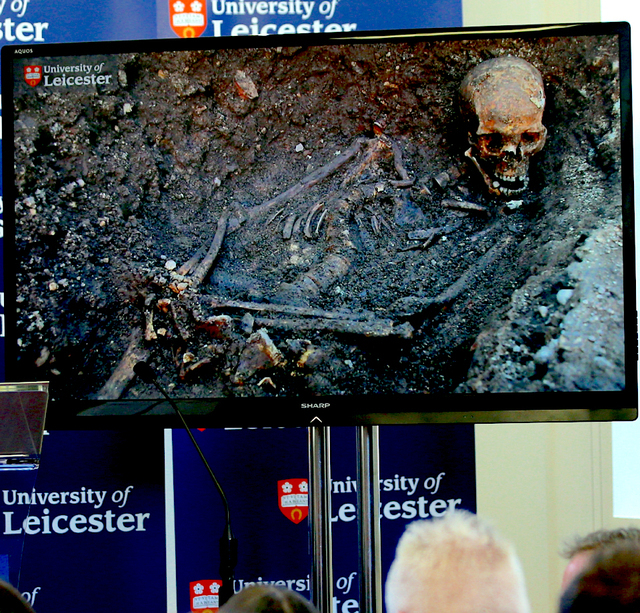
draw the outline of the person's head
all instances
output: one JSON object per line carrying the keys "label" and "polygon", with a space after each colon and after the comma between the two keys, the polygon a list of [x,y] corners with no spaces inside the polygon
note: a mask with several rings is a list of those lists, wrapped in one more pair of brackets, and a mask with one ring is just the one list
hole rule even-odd
{"label": "person's head", "polygon": [[620,541],[616,544],[605,546],[593,551],[590,559],[586,566],[569,584],[562,594],[560,602],[560,613],[640,613],[640,545],[635,542]]}
{"label": "person's head", "polygon": [[281,587],[261,584],[248,586],[233,596],[219,609],[219,613],[319,613],[314,605],[297,592]]}
{"label": "person's head", "polygon": [[480,611],[487,613],[529,613],[530,609],[523,573],[513,547],[490,526],[475,515],[465,511],[455,510],[438,519],[418,521],[409,525],[399,542],[394,560],[386,580],[385,597],[388,613],[476,613]]}
{"label": "person's head", "polygon": [[0,613],[34,613],[32,608],[22,596],[19,591],[9,584],[4,581],[0,580]]}
{"label": "person's head", "polygon": [[590,563],[595,553],[609,546],[624,543],[631,543],[640,546],[640,529],[630,527],[610,530],[599,530],[577,538],[566,546],[561,553],[569,561],[563,573],[561,591],[564,591],[574,578],[580,574]]}

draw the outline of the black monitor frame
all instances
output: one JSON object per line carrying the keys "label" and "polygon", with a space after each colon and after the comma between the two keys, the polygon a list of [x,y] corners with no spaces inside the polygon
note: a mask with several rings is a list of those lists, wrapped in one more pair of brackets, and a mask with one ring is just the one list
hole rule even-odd
{"label": "black monitor frame", "polygon": [[[22,136],[31,130],[41,130],[27,143],[43,161],[50,154],[50,166],[44,172],[54,173],[61,168],[70,178],[73,162],[82,162],[72,139],[65,143],[64,130],[83,130],[92,123],[86,134],[106,151],[104,135],[96,132],[96,126],[112,125],[114,143],[124,126],[135,123],[145,104],[147,113],[145,137],[140,139],[146,156],[152,150],[161,161],[144,158],[142,164],[174,165],[179,168],[177,174],[165,169],[163,186],[153,177],[146,184],[147,194],[134,193],[142,183],[145,169],[135,169],[137,184],[122,180],[112,186],[125,202],[120,209],[131,233],[140,233],[151,216],[171,214],[162,190],[171,190],[171,197],[178,198],[180,190],[170,186],[172,180],[187,190],[190,165],[210,163],[220,171],[220,159],[216,163],[205,157],[212,153],[197,139],[203,134],[217,137],[230,127],[205,125],[202,114],[208,121],[220,121],[213,109],[195,105],[197,96],[217,95],[226,105],[223,112],[241,122],[262,102],[257,89],[265,88],[275,109],[277,86],[259,80],[269,75],[238,70],[243,61],[249,68],[268,54],[273,60],[270,69],[274,75],[282,65],[310,49],[317,49],[315,71],[306,81],[295,80],[292,85],[304,99],[306,88],[326,84],[326,72],[352,70],[366,82],[374,112],[364,107],[351,84],[331,91],[353,106],[345,114],[349,121],[337,139],[343,145],[339,150],[316,148],[325,152],[323,160],[300,138],[301,149],[292,148],[294,136],[279,140],[263,117],[244,130],[261,146],[251,148],[244,159],[241,151],[250,148],[227,133],[223,137],[233,144],[235,160],[230,160],[221,179],[212,170],[206,197],[217,204],[225,182],[235,187],[217,219],[220,236],[229,236],[237,227],[249,227],[260,207],[265,211],[264,223],[289,233],[286,203],[298,197],[298,192],[313,188],[323,178],[346,168],[353,173],[371,170],[358,170],[355,160],[373,159],[383,145],[390,153],[371,176],[341,198],[333,196],[334,210],[359,198],[360,219],[350,219],[350,228],[335,221],[331,231],[345,236],[362,228],[356,251],[370,251],[384,269],[385,257],[391,269],[403,253],[421,253],[420,265],[426,266],[430,245],[435,236],[407,239],[405,224],[402,234],[388,213],[400,209],[406,219],[437,202],[463,217],[448,216],[434,242],[446,256],[443,245],[453,240],[483,241],[484,223],[494,228],[494,240],[476,250],[474,263],[458,250],[454,255],[465,264],[450,268],[451,282],[429,294],[424,288],[408,298],[401,278],[384,288],[387,298],[396,290],[403,301],[397,301],[391,316],[371,296],[376,286],[366,287],[360,278],[361,296],[370,293],[358,306],[358,317],[352,320],[344,306],[358,297],[343,296],[341,267],[351,266],[359,256],[353,256],[353,263],[334,240],[331,248],[338,255],[331,262],[328,256],[312,270],[322,293],[334,292],[329,296],[304,295],[299,301],[302,284],[309,285],[309,277],[292,277],[290,269],[281,272],[287,282],[289,303],[280,296],[265,296],[265,289],[251,286],[252,280],[244,276],[236,281],[214,276],[213,283],[222,288],[235,282],[239,290],[222,298],[198,289],[188,299],[190,313],[199,312],[198,328],[207,327],[214,342],[201,354],[181,346],[175,371],[167,372],[167,351],[161,360],[153,344],[161,341],[140,340],[123,332],[124,324],[136,321],[131,317],[131,303],[142,318],[149,306],[144,297],[160,298],[158,277],[163,275],[165,298],[187,295],[171,275],[173,254],[149,244],[132,255],[137,258],[144,251],[156,260],[156,268],[144,265],[133,271],[120,263],[120,279],[137,287],[137,295],[132,297],[127,287],[113,290],[129,301],[127,319],[111,330],[122,334],[115,355],[132,348],[119,365],[128,371],[137,360],[149,360],[156,367],[161,382],[175,398],[192,426],[304,426],[322,423],[324,425],[629,420],[637,417],[637,312],[635,306],[635,250],[633,225],[633,166],[631,137],[630,52],[628,23],[378,32],[312,36],[213,38],[5,47],[2,49],[3,133],[3,171],[5,188],[5,307],[7,320],[7,357],[5,358],[8,380],[42,380],[43,364],[51,377],[47,428],[126,428],[136,422],[146,426],[175,424],[172,410],[152,387],[124,373],[119,390],[124,399],[100,397],[100,394],[73,397],[75,383],[87,376],[81,365],[93,366],[99,362],[79,355],[111,350],[106,346],[108,334],[93,320],[94,331],[104,345],[90,343],[91,331],[80,338],[76,348],[70,335],[56,356],[56,339],[47,339],[44,333],[37,348],[34,343],[18,346],[27,328],[42,326],[45,331],[64,325],[60,321],[39,320],[37,293],[72,292],[43,263],[37,279],[43,284],[26,292],[18,280],[30,273],[20,259],[28,252],[27,241],[41,240],[35,247],[38,261],[46,260],[60,247],[59,233],[74,243],[70,220],[78,209],[90,206],[87,202],[76,201],[96,165],[85,157],[84,161],[91,169],[80,173],[80,180],[59,185],[54,205],[61,213],[46,218],[46,230],[28,229],[29,215],[38,218],[46,199],[23,192],[24,155],[14,165],[14,120],[23,122],[18,130]],[[554,136],[560,133],[562,121],[575,122],[578,110],[566,109],[567,118],[561,105],[576,99],[561,99],[563,71],[566,76],[577,67],[594,71],[584,82],[590,84],[605,60],[597,57],[570,57],[571,44],[566,43],[561,55],[567,62],[566,67],[546,66],[547,113],[552,115],[546,147],[540,154],[544,162],[532,162],[531,186],[520,199],[487,196],[465,164],[463,138],[458,142],[460,125],[443,124],[443,134],[428,134],[411,142],[414,133],[402,126],[402,122],[414,122],[417,110],[452,119],[452,107],[457,106],[455,98],[444,102],[430,98],[429,86],[448,93],[457,92],[457,84],[446,84],[445,74],[458,77],[480,60],[523,48],[533,63],[554,56],[549,48],[581,37],[615,37],[620,55],[606,61],[619,62],[618,69],[607,68],[616,81],[597,94],[604,99],[619,86],[619,123],[612,127],[611,145],[597,126],[587,136],[593,138],[588,155],[584,151],[586,143],[576,143],[575,151],[587,155],[603,157],[594,162],[604,177],[596,186],[604,191],[610,178],[606,173],[619,178],[620,219],[623,274],[623,320],[614,321],[624,329],[624,380],[604,377],[602,386],[594,381],[569,382],[565,388],[554,389],[557,378],[544,382],[544,348],[556,350],[545,335],[545,316],[539,304],[540,322],[529,325],[520,347],[515,346],[507,358],[504,349],[512,340],[507,339],[501,346],[497,338],[522,324],[516,312],[518,301],[527,302],[527,263],[518,247],[528,240],[523,227],[538,235],[541,242],[553,240],[560,250],[566,247],[560,237],[545,232],[542,217],[549,212],[549,202],[558,197],[559,206],[566,207],[562,199],[579,192],[558,189],[557,197],[545,176],[540,176],[563,163],[560,154],[554,153]],[[90,117],[43,128],[37,121],[25,128],[24,121],[31,121],[28,112],[17,117],[9,101],[20,77],[14,77],[11,64],[37,62],[40,58],[55,58],[50,64],[76,64],[72,57],[87,55],[103,57],[107,63],[112,53],[128,59],[109,78],[102,72],[91,82],[91,73],[51,73],[43,76],[57,93],[51,98],[61,109],[69,109],[58,99],[70,91],[67,86],[89,86],[109,99],[101,106],[93,105]],[[494,359],[512,360],[517,373],[529,372],[517,385],[505,384],[500,391],[493,391],[491,358],[486,358],[483,367],[472,359],[492,349],[486,344],[483,327],[468,329],[461,302],[475,315],[484,308],[465,296],[479,288],[477,303],[485,302],[491,292],[491,280],[481,276],[502,259],[513,258],[519,271],[504,287],[495,281],[495,293],[504,295],[492,306],[493,320],[503,316],[505,325],[494,327]],[[213,392],[207,397],[208,376],[230,368],[225,352],[235,351],[235,369],[242,351],[236,344],[261,328],[298,331],[289,337],[279,332],[277,348],[281,355],[271,360],[270,368],[247,375],[247,382],[235,371],[236,396],[222,397]],[[118,89],[131,90],[131,79],[156,78],[172,91],[177,105],[191,100],[189,122],[199,127],[187,133],[189,148],[179,149],[172,139],[181,138],[173,133],[171,124],[149,117],[149,99],[139,98],[140,107],[132,106],[125,96],[118,103]],[[269,175],[266,166],[274,161],[259,158],[267,144],[285,148],[300,171],[300,181],[276,187],[264,184]],[[422,90],[411,75],[404,75],[411,88],[404,91],[393,80],[406,58],[413,70],[421,70],[420,59],[410,58],[413,49],[425,54],[436,48],[443,76],[428,82],[428,71],[423,68],[427,83]],[[113,289],[101,287],[86,290],[87,297],[67,298],[67,316],[75,317],[71,311],[94,307],[104,317],[110,317],[110,296],[96,306]],[[190,63],[182,79],[175,65],[168,61],[154,75],[135,73],[153,65],[149,55],[144,63],[135,59],[138,54],[168,53],[177,59],[184,52]],[[200,70],[205,62],[210,68],[236,58],[237,68],[224,74],[229,77],[226,90],[217,86],[214,77],[188,75],[189,70]],[[95,246],[107,244],[100,238],[99,229],[111,224],[110,211],[102,215],[101,209],[108,209],[109,194],[96,204],[96,225],[85,217],[81,222],[90,227]],[[580,239],[569,244],[572,252],[556,255],[566,258],[567,267],[582,243],[599,240],[597,222],[583,229]],[[409,364],[420,352],[410,346],[417,335],[423,347],[422,352],[429,353],[429,335],[441,334],[439,345],[417,369]],[[296,130],[314,132],[314,117],[288,114]],[[357,359],[366,359],[372,374],[360,390],[358,382]],[[378,193],[396,189],[383,200],[388,214],[371,212]],[[241,178],[253,164],[262,164],[262,175],[252,183]],[[571,285],[570,280],[550,279],[545,291],[556,292]],[[181,381],[192,380],[199,390],[194,398],[184,394]],[[321,213],[306,218],[325,231],[328,223]],[[404,368],[405,373],[391,392],[385,381]],[[421,174],[435,156],[442,173]],[[429,385],[416,390],[422,373],[436,373]],[[218,343],[221,328],[231,320],[235,330]],[[65,281],[82,293],[91,279]],[[393,55],[397,69],[371,46],[385,45],[386,57]],[[473,233],[462,237],[456,234],[462,222],[473,226]],[[186,252],[194,246],[190,233],[182,242],[181,260]],[[410,153],[403,154],[411,176],[403,177],[401,142]],[[149,208],[152,197],[165,200],[159,212]],[[254,350],[269,354],[271,345],[254,341]],[[590,91],[581,92],[586,106],[600,104],[600,100],[589,101]],[[51,190],[58,180],[45,177],[44,191]],[[252,248],[250,242],[237,241],[236,252]],[[318,60],[325,50],[329,50],[323,73]],[[290,107],[296,101],[287,92],[279,92]],[[318,245],[318,235],[307,234],[308,245]],[[344,49],[358,51],[349,65]],[[380,63],[380,75],[371,74],[375,58]],[[97,254],[85,252],[95,271]],[[342,384],[327,381],[337,370]],[[306,168],[299,156],[311,150]],[[54,255],[50,261],[62,265],[62,255]],[[202,375],[190,367],[202,361]],[[353,369],[353,390],[350,389],[348,369]],[[341,337],[322,346],[322,338]],[[584,340],[585,346],[599,341],[595,337]],[[524,356],[520,365],[513,356],[521,352]],[[311,359],[322,363],[314,373]],[[434,146],[441,146],[445,153],[432,153]],[[173,312],[177,330],[181,313]],[[469,368],[476,367],[477,375],[472,381]],[[314,228],[298,228],[299,232],[314,233]],[[414,113],[406,111],[406,105],[417,105]],[[392,173],[376,180],[376,172]],[[498,370],[496,375],[508,379],[508,373]],[[579,182],[579,164],[572,176]],[[534,263],[544,275],[544,263]],[[540,244],[536,257],[540,257],[545,244]],[[159,255],[167,268],[157,266]],[[405,113],[395,118],[390,110]],[[303,378],[310,385],[296,386]],[[419,260],[405,260],[411,267]],[[107,171],[116,177],[118,168]],[[263,190],[258,195],[247,188]],[[594,185],[584,183],[585,191]]]}

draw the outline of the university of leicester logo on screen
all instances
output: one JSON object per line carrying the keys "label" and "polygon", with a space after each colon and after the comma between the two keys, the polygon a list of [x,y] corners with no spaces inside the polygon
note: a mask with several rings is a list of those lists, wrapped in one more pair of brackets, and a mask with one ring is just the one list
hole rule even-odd
{"label": "university of leicester logo on screen", "polygon": [[205,0],[169,0],[170,24],[174,33],[183,38],[195,38],[200,36],[205,31],[207,24],[207,13]]}
{"label": "university of leicester logo on screen", "polygon": [[24,78],[26,83],[31,86],[34,87],[40,83],[42,79],[42,66],[36,65],[31,65],[27,66],[24,66]]}
{"label": "university of leicester logo on screen", "polygon": [[308,515],[308,479],[288,479],[278,481],[278,499],[280,511],[289,519],[293,522],[297,524],[304,520]]}

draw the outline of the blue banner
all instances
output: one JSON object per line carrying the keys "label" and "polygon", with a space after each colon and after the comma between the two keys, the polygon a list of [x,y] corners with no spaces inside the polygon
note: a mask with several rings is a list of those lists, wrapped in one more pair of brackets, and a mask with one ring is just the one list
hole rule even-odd
{"label": "blue banner", "polygon": [[[270,582],[297,590],[308,598],[311,567],[309,524],[306,515],[306,487],[299,488],[299,481],[308,479],[307,429],[277,429],[195,432],[196,438],[227,494],[231,511],[233,529],[239,543],[239,559],[235,575],[235,592],[252,583]],[[399,537],[411,521],[440,516],[453,507],[475,511],[475,470],[473,426],[434,425],[430,426],[385,426],[380,429],[382,569],[385,575],[391,563]],[[174,497],[178,611],[190,611],[189,586],[195,583],[205,587],[218,578],[218,541],[224,530],[224,517],[220,498],[185,432],[173,431]],[[332,511],[334,594],[335,613],[355,613],[359,610],[356,433],[354,428],[331,428]]]}
{"label": "blue banner", "polygon": [[231,36],[328,33],[376,30],[455,27],[462,24],[462,1],[435,1],[416,3],[409,0],[378,0],[374,2],[364,3],[359,0],[208,0],[169,0],[157,3],[157,32],[159,38],[211,36]]}
{"label": "blue banner", "polygon": [[111,0],[99,3],[89,3],[78,0],[69,0],[62,2],[49,2],[42,0],[0,0],[0,44],[17,44],[75,42],[111,40],[128,40],[156,38],[155,4],[142,0]]}
{"label": "blue banner", "polygon": [[417,4],[411,0],[379,0],[365,4],[359,0],[159,0],[155,3],[142,0],[111,0],[101,3],[88,3],[77,0],[62,2],[46,2],[42,0],[0,0],[0,45],[147,39],[182,37],[259,35],[401,29],[458,27],[462,25],[462,0],[431,0]]}
{"label": "blue banner", "polygon": [[[34,484],[34,472],[0,474],[0,557],[2,574],[21,590],[39,613],[58,613],[63,602],[65,613],[82,613],[89,607],[97,613],[116,610],[191,611],[194,603],[208,602],[207,591],[219,581],[219,541],[225,527],[222,500],[185,431],[177,430],[164,435],[170,441],[165,454],[162,432],[52,432],[45,437],[42,462]],[[311,559],[308,508],[308,475],[307,429],[211,430],[193,433],[224,490],[230,506],[233,530],[239,542],[234,591],[257,582],[273,582],[310,596]],[[389,426],[380,428],[382,568],[386,575],[399,538],[408,522],[443,515],[449,508],[475,509],[475,472],[473,426],[434,425],[430,426]],[[331,435],[332,508],[334,595],[335,613],[356,613],[359,609],[356,451],[355,428],[332,428]]]}
{"label": "blue banner", "polygon": [[[39,612],[76,611],[111,611],[124,609],[162,611],[166,606],[166,587],[163,442],[161,434],[146,437],[139,432],[123,433],[101,432],[52,432],[45,437],[41,463],[34,485],[32,472],[0,473],[0,515],[2,522],[0,554],[4,554],[5,543],[13,546],[9,556],[8,579],[21,590]],[[22,539],[24,544],[21,561],[15,550],[15,542]]]}
{"label": "blue banner", "polygon": [[433,0],[417,4],[411,0],[379,0],[367,4],[357,0],[161,0],[154,3],[141,0],[112,0],[100,3],[90,3],[74,0],[63,2],[46,2],[42,0],[0,0],[0,45],[121,40],[176,37],[257,35],[399,29],[462,26],[462,0]]}

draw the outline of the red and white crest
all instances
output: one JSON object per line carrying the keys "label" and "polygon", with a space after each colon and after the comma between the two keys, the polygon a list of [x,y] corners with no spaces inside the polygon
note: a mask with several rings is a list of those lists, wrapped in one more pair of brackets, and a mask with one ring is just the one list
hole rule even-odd
{"label": "red and white crest", "polygon": [[218,580],[203,580],[201,581],[195,581],[190,583],[190,595],[191,611],[194,613],[213,613],[219,609],[219,591],[222,585],[222,581]]}
{"label": "red and white crest", "polygon": [[42,66],[36,65],[31,65],[27,66],[24,66],[24,73],[23,71],[25,81],[27,84],[33,87],[37,85],[41,82],[42,76]]}
{"label": "red and white crest", "polygon": [[207,12],[205,0],[169,0],[169,7],[170,25],[175,34],[183,38],[195,38],[201,36],[207,27]]}
{"label": "red and white crest", "polygon": [[278,496],[279,508],[284,515],[293,522],[298,524],[308,516],[308,479],[288,479],[278,481]]}

